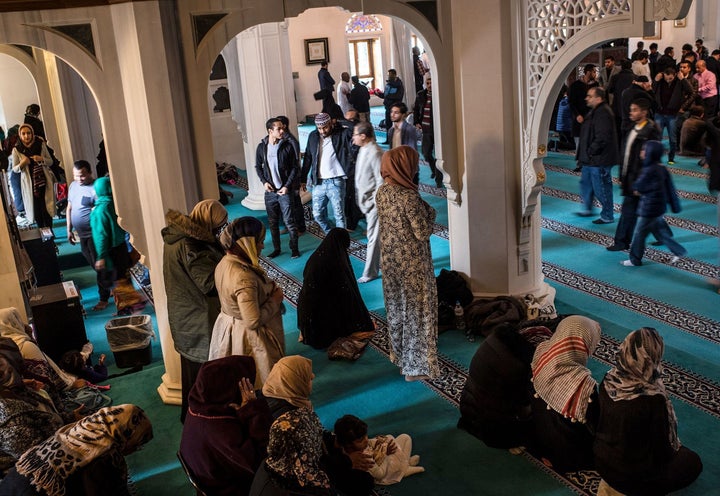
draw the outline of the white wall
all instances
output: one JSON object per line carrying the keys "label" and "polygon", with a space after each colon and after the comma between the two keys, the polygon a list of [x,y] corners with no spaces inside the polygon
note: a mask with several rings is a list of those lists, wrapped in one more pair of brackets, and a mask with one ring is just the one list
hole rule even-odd
{"label": "white wall", "polygon": [[26,107],[32,103],[39,103],[39,100],[35,83],[29,71],[21,63],[11,56],[0,54],[0,108],[0,124],[7,133],[8,128],[23,122]]}
{"label": "white wall", "polygon": [[[348,47],[348,39],[357,38],[380,38],[382,59],[379,65],[382,72],[376,74],[382,89],[385,73],[393,64],[389,42],[392,38],[392,25],[391,18],[384,16],[378,16],[383,27],[383,32],[348,36],[345,32],[345,26],[352,13],[337,7],[324,7],[307,10],[297,17],[288,20],[288,30],[292,70],[298,74],[298,78],[294,79],[294,85],[298,119],[302,121],[306,115],[318,113],[322,107],[322,101],[314,101],[313,94],[319,90],[318,73],[320,64],[306,65],[305,48],[304,39],[321,38],[328,37],[328,46],[330,57],[328,68],[333,78],[339,83],[341,72],[350,72],[350,61]],[[406,85],[413,80],[413,75],[398,74]],[[383,101],[373,96],[370,105],[380,105]]]}
{"label": "white wall", "polygon": [[694,46],[695,39],[701,38],[705,41],[704,45],[710,52],[718,46],[717,18],[712,15],[712,19],[706,18],[710,14],[707,9],[717,9],[717,4],[707,3],[704,12],[702,5],[699,10],[697,1],[692,4],[685,21],[685,27],[678,27],[674,26],[675,21],[669,20],[661,22],[661,39],[650,39],[637,37],[629,38],[628,47],[629,51],[628,56],[636,49],[637,41],[644,40],[644,49],[649,50],[649,45],[654,42],[658,44],[658,50],[661,55],[667,46],[674,46],[675,60],[680,62],[682,44],[689,43]]}

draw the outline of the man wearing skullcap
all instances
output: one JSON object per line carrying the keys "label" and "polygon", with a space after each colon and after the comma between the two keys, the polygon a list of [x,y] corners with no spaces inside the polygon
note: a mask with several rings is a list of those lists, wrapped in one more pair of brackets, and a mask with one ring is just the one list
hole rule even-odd
{"label": "man wearing skullcap", "polygon": [[335,227],[346,228],[344,209],[347,177],[352,172],[351,155],[351,137],[352,131],[336,125],[327,113],[319,113],[315,118],[315,124],[317,129],[310,133],[303,161],[301,176],[301,189],[305,190],[309,179],[312,190],[313,214],[315,220],[327,234],[332,227],[328,221],[327,208],[329,203],[333,211],[335,222]]}

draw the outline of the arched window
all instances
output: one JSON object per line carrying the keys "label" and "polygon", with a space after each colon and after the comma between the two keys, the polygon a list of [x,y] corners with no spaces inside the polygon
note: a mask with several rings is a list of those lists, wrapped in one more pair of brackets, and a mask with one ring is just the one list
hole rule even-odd
{"label": "arched window", "polygon": [[347,21],[345,30],[346,34],[353,34],[375,32],[382,31],[382,24],[376,15],[365,15],[355,13]]}

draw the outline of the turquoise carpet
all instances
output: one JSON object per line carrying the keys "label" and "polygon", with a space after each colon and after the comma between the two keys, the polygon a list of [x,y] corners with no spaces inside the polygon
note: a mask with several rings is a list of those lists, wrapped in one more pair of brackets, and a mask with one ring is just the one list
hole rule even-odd
{"label": "turquoise carpet", "polygon": [[[578,179],[571,156],[553,153],[547,158],[548,180],[542,199],[543,227],[543,268],[547,281],[557,289],[556,305],[561,313],[581,313],[601,322],[604,336],[589,366],[598,382],[613,361],[618,344],[630,330],[645,325],[656,327],[665,338],[665,380],[678,413],[680,440],[701,455],[706,466],[699,480],[681,494],[690,495],[714,494],[720,484],[720,476],[714,462],[720,454],[713,436],[720,426],[720,309],[720,298],[703,279],[716,273],[718,248],[714,199],[704,190],[704,175],[694,161],[680,158],[671,171],[683,198],[683,212],[667,218],[679,242],[686,246],[690,255],[674,266],[669,265],[669,252],[662,247],[650,249],[644,267],[628,268],[618,265],[628,254],[607,252],[616,224],[597,226],[573,213],[579,209]],[[378,336],[358,363],[329,362],[324,354],[297,342],[295,302],[302,280],[302,270],[309,254],[319,245],[322,233],[310,223],[310,232],[300,238],[301,259],[291,260],[285,235],[282,255],[264,264],[270,275],[284,287],[288,306],[284,320],[288,354],[301,354],[312,359],[316,378],[311,399],[326,428],[345,412],[357,415],[369,422],[370,434],[409,433],[426,471],[381,491],[395,496],[437,494],[537,495],[594,494],[598,480],[595,473],[555,474],[527,454],[512,456],[506,451],[490,449],[455,426],[458,416],[457,404],[470,361],[480,342],[469,343],[459,331],[441,333],[439,344],[443,377],[435,381],[408,384],[388,360],[381,279],[360,286],[361,292],[379,327]],[[158,343],[153,346],[155,363],[140,372],[111,380],[111,395],[116,402],[134,402],[147,410],[155,426],[155,440],[144,450],[128,458],[135,487],[139,495],[193,494],[175,458],[181,430],[179,408],[163,405],[155,391],[164,372]],[[442,190],[433,187],[427,166],[421,168],[422,195],[438,210],[438,225],[431,241],[436,271],[449,265],[447,209]],[[65,278],[75,280],[82,291],[85,307],[91,307],[97,299],[93,273],[86,267],[64,270]],[[88,334],[98,351],[108,350],[103,327],[113,308],[97,313],[88,311]],[[365,241],[360,227],[352,237],[351,258],[356,274],[362,271]],[[239,203],[247,193],[241,188],[232,187],[235,196],[229,208],[232,218],[250,214],[266,221],[265,212],[245,210]],[[59,239],[61,254],[71,256],[75,249]]]}

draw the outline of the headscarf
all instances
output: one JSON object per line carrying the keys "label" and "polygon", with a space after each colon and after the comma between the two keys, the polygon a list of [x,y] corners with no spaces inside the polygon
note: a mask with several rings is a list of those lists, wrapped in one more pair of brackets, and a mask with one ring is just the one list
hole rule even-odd
{"label": "headscarf", "polygon": [[323,453],[322,444],[323,426],[315,413],[307,408],[299,408],[281,415],[272,425],[270,429],[266,463],[272,479],[282,487],[290,490],[302,488],[330,488],[328,475],[321,469],[320,459]]}
{"label": "headscarf", "polygon": [[25,329],[25,325],[18,310],[14,307],[9,307],[0,309],[0,336],[10,338],[14,341],[19,349],[26,341],[32,341]]}
{"label": "headscarf", "polygon": [[314,376],[312,370],[312,362],[310,359],[297,355],[282,357],[272,368],[264,384],[262,391],[264,396],[281,399],[297,407],[301,407],[312,409],[312,404],[309,398],[312,387],[311,382]]}
{"label": "headscarf", "polygon": [[66,479],[78,470],[105,454],[113,456],[113,464],[127,476],[127,469],[122,456],[131,453],[153,438],[151,422],[142,409],[130,403],[104,408],[76,422],[62,427],[52,436],[40,444],[25,452],[16,465],[17,472],[27,477],[38,492],[45,492],[49,496],[61,496],[65,494]]}
{"label": "headscarf", "polygon": [[240,253],[238,254],[236,249],[233,253],[248,263],[259,272],[264,275],[264,271],[259,264],[259,252],[257,248],[257,243],[265,236],[265,226],[261,221],[253,217],[245,216],[234,220],[226,227],[220,237],[220,244],[226,250],[230,251],[234,244],[238,246]]}
{"label": "headscarf", "polygon": [[654,328],[643,327],[630,333],[621,344],[616,355],[616,365],[606,374],[603,384],[608,395],[613,401],[630,400],[643,396],[661,395],[665,398],[668,416],[669,428],[669,440],[675,450],[679,450],[680,444],[677,433],[677,419],[671,402],[669,398],[662,379],[662,367],[661,363],[664,349],[664,344],[662,338]]}
{"label": "headscarf", "polygon": [[206,362],[201,367],[196,380],[189,394],[189,414],[206,418],[214,418],[233,419],[238,418],[233,408],[228,406],[232,403],[240,405],[242,400],[238,385],[242,378],[247,378],[254,384],[256,376],[256,368],[254,359],[250,356],[232,355],[226,357]]}
{"label": "headscarf", "polygon": [[6,392],[23,387],[23,381],[22,374],[24,367],[24,361],[18,347],[12,339],[4,337],[0,337],[0,396],[5,396]]}
{"label": "headscarf", "polygon": [[418,191],[418,185],[414,183],[414,179],[419,169],[419,155],[417,151],[408,145],[403,145],[392,149],[384,153],[381,162],[381,175],[386,183],[394,184],[409,189]]}
{"label": "headscarf", "polygon": [[32,157],[38,155],[42,155],[42,149],[43,141],[35,136],[34,128],[29,124],[21,124],[18,129],[18,136],[22,128],[26,128],[30,130],[32,137],[30,144],[25,145],[19,137],[15,146],[16,150],[30,159],[30,165],[28,169],[32,179],[32,187],[34,196],[40,196],[42,188],[47,184],[44,171],[43,166],[37,163]]}
{"label": "headscarf", "polygon": [[588,404],[597,384],[586,365],[588,359],[599,343],[601,332],[600,325],[595,321],[581,315],[573,315],[562,320],[551,338],[537,346],[531,365],[533,382],[537,395],[545,401],[548,406],[565,417],[582,422],[586,422],[586,412]]}
{"label": "headscarf", "polygon": [[651,140],[647,140],[644,145],[645,157],[643,161],[643,167],[654,164],[660,163],[664,150],[662,143],[659,141]]}
{"label": "headscarf", "polygon": [[203,200],[195,205],[189,216],[194,222],[204,227],[207,231],[213,235],[228,223],[228,213],[224,206],[217,200]]}
{"label": "headscarf", "polygon": [[[304,343],[319,349],[329,346],[335,339],[357,332],[373,331],[374,326],[367,308],[362,299],[349,257],[350,236],[344,228],[333,228],[308,260],[303,273],[303,285],[298,298],[297,311],[298,328],[302,334]],[[328,306],[328,301],[333,301],[332,305]]]}

